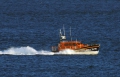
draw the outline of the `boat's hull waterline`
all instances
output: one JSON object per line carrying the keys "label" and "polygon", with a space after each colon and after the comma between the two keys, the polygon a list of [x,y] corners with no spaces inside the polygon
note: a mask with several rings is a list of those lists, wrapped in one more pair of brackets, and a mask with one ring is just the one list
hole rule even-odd
{"label": "boat's hull waterline", "polygon": [[98,51],[85,50],[81,51],[82,50],[78,51],[80,50],[75,50],[76,53],[75,54],[88,55],[96,55],[100,52]]}
{"label": "boat's hull waterline", "polygon": [[51,51],[55,53],[53,54],[59,54],[57,53],[64,55],[97,55],[99,52],[99,50],[86,49],[76,49],[78,50],[64,49],[66,50],[56,51]]}
{"label": "boat's hull waterline", "polygon": [[87,50],[78,52],[77,50],[77,52],[74,50],[73,49],[71,53],[71,51],[69,52],[59,51],[59,53],[58,52],[54,52],[54,54],[58,54],[61,55],[59,54],[63,55],[96,55],[100,52],[99,51],[95,51]]}

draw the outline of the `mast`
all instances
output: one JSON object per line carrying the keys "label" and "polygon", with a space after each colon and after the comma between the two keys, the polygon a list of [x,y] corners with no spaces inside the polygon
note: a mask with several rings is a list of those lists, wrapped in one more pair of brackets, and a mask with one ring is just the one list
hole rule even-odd
{"label": "mast", "polygon": [[62,36],[62,33],[60,28],[60,36]]}
{"label": "mast", "polygon": [[65,41],[66,40],[65,31],[64,24],[63,26],[63,30],[64,34],[63,36],[60,28],[60,41]]}

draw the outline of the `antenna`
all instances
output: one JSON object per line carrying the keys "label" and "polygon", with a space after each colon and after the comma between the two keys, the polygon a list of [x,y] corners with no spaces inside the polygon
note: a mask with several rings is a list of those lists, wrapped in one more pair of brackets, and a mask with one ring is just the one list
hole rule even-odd
{"label": "antenna", "polygon": [[64,35],[65,37],[65,32],[64,23],[63,26]]}
{"label": "antenna", "polygon": [[77,42],[77,37],[76,39],[76,44]]}
{"label": "antenna", "polygon": [[71,35],[71,25],[70,27],[70,37]]}
{"label": "antenna", "polygon": [[70,34],[71,40],[72,42],[71,30],[71,25],[70,27]]}

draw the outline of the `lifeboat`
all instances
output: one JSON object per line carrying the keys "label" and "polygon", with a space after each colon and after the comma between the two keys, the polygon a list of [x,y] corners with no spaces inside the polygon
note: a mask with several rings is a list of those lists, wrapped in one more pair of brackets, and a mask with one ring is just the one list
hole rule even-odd
{"label": "lifeboat", "polygon": [[[59,41],[58,46],[52,46],[52,52],[62,52],[67,49],[73,50],[74,52],[84,54],[98,54],[99,52],[99,50],[100,44],[84,44],[79,41],[75,40],[77,41],[73,41],[71,36],[71,40],[69,41],[66,40],[65,31],[64,26],[63,28],[64,34],[63,36],[60,28],[60,43]],[[70,37],[71,35],[71,28],[70,30]]]}

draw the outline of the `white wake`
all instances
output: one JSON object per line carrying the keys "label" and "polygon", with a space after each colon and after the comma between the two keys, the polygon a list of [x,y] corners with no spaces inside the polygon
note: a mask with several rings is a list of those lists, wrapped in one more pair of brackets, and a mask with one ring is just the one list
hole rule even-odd
{"label": "white wake", "polygon": [[[54,53],[54,52],[44,50],[40,50],[38,51],[33,48],[29,46],[25,47],[16,47],[18,48],[14,47],[10,48],[6,50],[0,51],[0,55],[68,55],[81,54],[87,54],[85,53],[90,54],[88,52],[82,53],[80,52],[76,52],[72,50],[66,49],[66,50]],[[94,53],[93,52],[93,54],[94,54]]]}
{"label": "white wake", "polygon": [[28,46],[26,47],[21,47],[17,48],[13,47],[6,50],[0,51],[0,54],[15,55],[36,55],[34,54],[39,53],[33,48]]}

